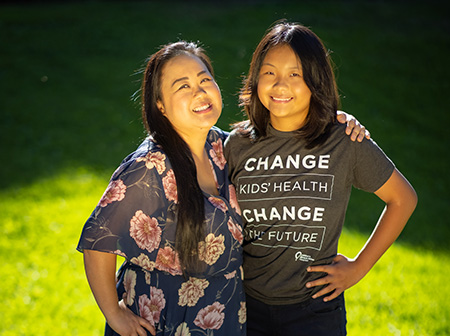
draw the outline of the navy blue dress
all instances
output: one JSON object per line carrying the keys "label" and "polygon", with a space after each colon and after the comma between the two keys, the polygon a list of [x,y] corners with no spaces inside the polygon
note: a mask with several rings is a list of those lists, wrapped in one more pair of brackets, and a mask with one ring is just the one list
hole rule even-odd
{"label": "navy blue dress", "polygon": [[[174,249],[177,220],[177,190],[173,170],[164,152],[151,138],[147,138],[136,151],[126,158],[113,175],[106,191],[84,227],[77,249],[81,251],[87,249],[117,254],[127,258],[118,273],[117,291],[119,296],[134,313],[148,320],[157,329],[157,335],[246,335],[246,315],[245,298],[242,282],[242,228],[239,208],[236,200],[234,187],[229,183],[227,166],[222,146],[227,134],[214,127],[209,132],[205,146],[216,179],[219,196],[204,193],[206,237],[199,245],[199,258],[204,263],[205,272],[187,278],[183,277],[177,254]],[[107,326],[105,334],[115,335],[113,331]]]}

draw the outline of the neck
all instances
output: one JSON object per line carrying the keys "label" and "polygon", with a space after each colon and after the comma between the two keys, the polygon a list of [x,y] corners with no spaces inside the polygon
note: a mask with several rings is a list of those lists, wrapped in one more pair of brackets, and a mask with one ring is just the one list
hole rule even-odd
{"label": "neck", "polygon": [[197,132],[194,134],[180,134],[179,132],[180,135],[189,147],[194,158],[197,161],[198,158],[203,158],[204,149],[207,136],[209,130],[205,131],[207,132]]}

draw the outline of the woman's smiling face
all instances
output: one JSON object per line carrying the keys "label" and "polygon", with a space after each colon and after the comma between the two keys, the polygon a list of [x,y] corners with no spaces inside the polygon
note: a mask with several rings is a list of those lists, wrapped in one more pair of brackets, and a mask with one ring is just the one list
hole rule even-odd
{"label": "woman's smiling face", "polygon": [[298,57],[289,45],[280,45],[269,50],[264,59],[260,70],[257,90],[260,101],[270,112],[270,119],[273,127],[280,131],[293,131],[301,128],[304,124],[309,111],[311,92],[304,80],[301,62]]}
{"label": "woman's smiling face", "polygon": [[177,132],[182,136],[189,136],[200,131],[208,131],[217,121],[220,116],[222,108],[222,99],[219,87],[205,65],[198,57],[186,54],[177,56],[166,63],[162,71],[161,88],[161,100],[158,100],[157,105],[160,110],[169,120]]}

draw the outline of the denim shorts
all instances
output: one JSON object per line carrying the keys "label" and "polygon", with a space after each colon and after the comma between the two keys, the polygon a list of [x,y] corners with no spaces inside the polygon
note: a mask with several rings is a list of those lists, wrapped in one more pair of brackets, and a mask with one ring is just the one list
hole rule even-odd
{"label": "denim shorts", "polygon": [[346,335],[346,312],[345,308],[344,295],[342,294],[333,300],[328,302],[324,302],[322,297],[315,299],[310,299],[303,303],[284,305],[268,305],[247,295],[247,336],[326,336],[342,336]]}

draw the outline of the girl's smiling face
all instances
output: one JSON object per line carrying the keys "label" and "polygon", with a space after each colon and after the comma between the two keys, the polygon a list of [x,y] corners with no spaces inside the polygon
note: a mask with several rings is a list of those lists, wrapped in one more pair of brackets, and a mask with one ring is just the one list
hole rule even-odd
{"label": "girl's smiling face", "polygon": [[301,61],[289,45],[280,45],[269,50],[264,59],[260,70],[257,90],[260,101],[270,112],[270,118],[272,126],[277,130],[286,132],[297,130],[303,126],[308,115],[311,96],[311,92],[304,80]]}
{"label": "girl's smiling face", "polygon": [[208,131],[217,121],[220,116],[222,108],[222,100],[219,88],[214,79],[203,62],[198,57],[186,54],[175,57],[166,63],[162,71],[161,90],[161,100],[158,100],[157,105],[160,110],[169,120],[177,132],[184,138],[200,132]]}

